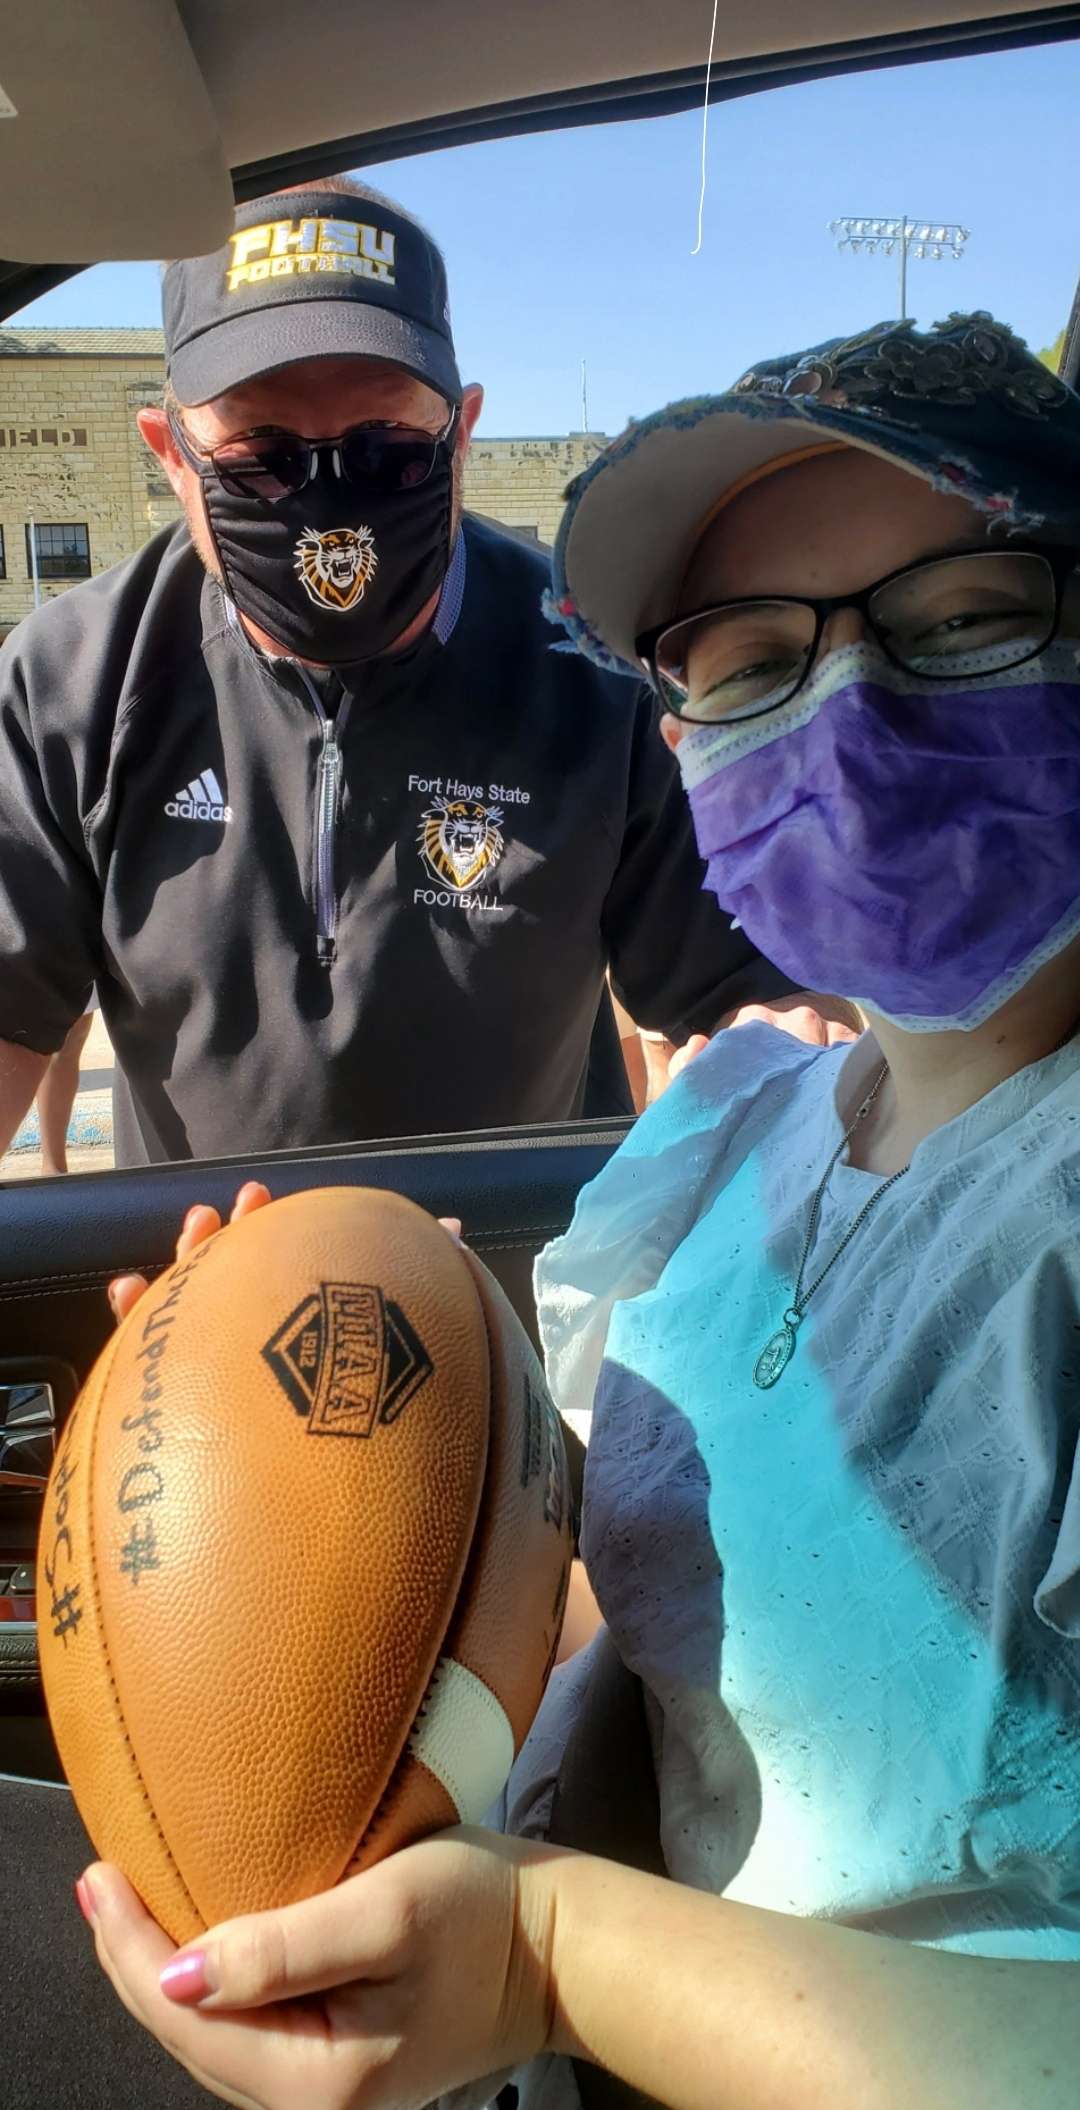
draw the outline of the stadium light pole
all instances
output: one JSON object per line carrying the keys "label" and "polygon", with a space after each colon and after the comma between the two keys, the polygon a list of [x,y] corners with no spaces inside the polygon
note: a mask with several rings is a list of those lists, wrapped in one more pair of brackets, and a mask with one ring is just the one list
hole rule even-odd
{"label": "stadium light pole", "polygon": [[912,220],[907,215],[893,218],[858,216],[842,216],[830,222],[829,229],[839,249],[873,254],[880,250],[887,255],[897,254],[900,307],[900,319],[907,319],[907,279],[909,254],[917,259],[942,260],[947,254],[960,261],[970,231],[956,223]]}

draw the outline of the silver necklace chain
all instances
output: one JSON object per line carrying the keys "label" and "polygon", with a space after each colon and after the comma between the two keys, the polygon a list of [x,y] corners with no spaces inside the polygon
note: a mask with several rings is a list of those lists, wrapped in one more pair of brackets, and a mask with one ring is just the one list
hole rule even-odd
{"label": "silver necklace chain", "polygon": [[832,1172],[852,1137],[869,1113],[888,1074],[888,1064],[883,1063],[879,1074],[833,1154],[815,1193],[792,1301],[785,1313],[780,1328],[772,1335],[759,1354],[754,1370],[754,1382],[761,1389],[770,1389],[776,1384],[793,1357],[797,1344],[797,1334],[809,1302],[848,1247],[869,1215],[887,1191],[906,1175],[907,1165],[883,1181],[864,1204],[831,1257],[804,1292],[803,1281],[815,1240],[823,1200]]}
{"label": "silver necklace chain", "polygon": [[[805,1291],[802,1286],[807,1264],[813,1247],[825,1191],[834,1168],[851,1138],[869,1113],[888,1074],[887,1061],[882,1067],[871,1089],[860,1105],[850,1125],[833,1155],[815,1194],[792,1302],[784,1314],[781,1326],[770,1338],[761,1351],[754,1369],[754,1382],[761,1389],[770,1389],[776,1384],[793,1357],[797,1344],[797,1333],[809,1302],[845,1251],[866,1219],[887,1191],[905,1176],[910,1167],[906,1166],[882,1182],[863,1206],[830,1259]],[[1075,1019],[1064,1036],[1047,1054],[1053,1055],[1063,1051],[1078,1031]]]}

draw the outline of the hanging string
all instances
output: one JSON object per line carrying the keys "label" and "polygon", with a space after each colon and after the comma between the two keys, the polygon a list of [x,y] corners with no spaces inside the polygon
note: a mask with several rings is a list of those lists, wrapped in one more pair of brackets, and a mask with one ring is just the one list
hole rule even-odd
{"label": "hanging string", "polygon": [[707,180],[707,155],[709,104],[709,94],[717,28],[719,0],[714,0],[705,86],[705,97],[703,115],[701,161],[701,182],[698,211],[697,238],[695,246],[690,253],[694,258],[701,252],[703,237],[703,219]]}

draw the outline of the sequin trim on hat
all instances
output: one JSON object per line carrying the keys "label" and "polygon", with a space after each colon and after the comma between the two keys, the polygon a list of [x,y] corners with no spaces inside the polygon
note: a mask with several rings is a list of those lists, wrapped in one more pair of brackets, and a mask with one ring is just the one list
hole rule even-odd
{"label": "sequin trim on hat", "polygon": [[1030,353],[1022,339],[983,310],[966,315],[954,313],[922,335],[911,321],[880,325],[823,353],[809,354],[786,372],[749,370],[734,386],[735,395],[808,396],[832,408],[869,409],[891,401],[934,401],[945,406],[968,407],[988,396],[1022,416],[1042,419],[1063,407],[1070,398],[1066,386]]}

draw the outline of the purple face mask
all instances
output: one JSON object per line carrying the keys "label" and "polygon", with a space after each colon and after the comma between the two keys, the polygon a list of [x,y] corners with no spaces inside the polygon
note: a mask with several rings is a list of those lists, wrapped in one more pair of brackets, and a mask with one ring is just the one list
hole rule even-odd
{"label": "purple face mask", "polygon": [[841,994],[914,1031],[977,1027],[1080,932],[1080,646],[1060,642],[1026,665],[945,688],[903,673],[865,643],[831,653],[792,702],[757,720],[697,728],[680,742],[678,756],[710,888],[759,949],[801,987]]}

